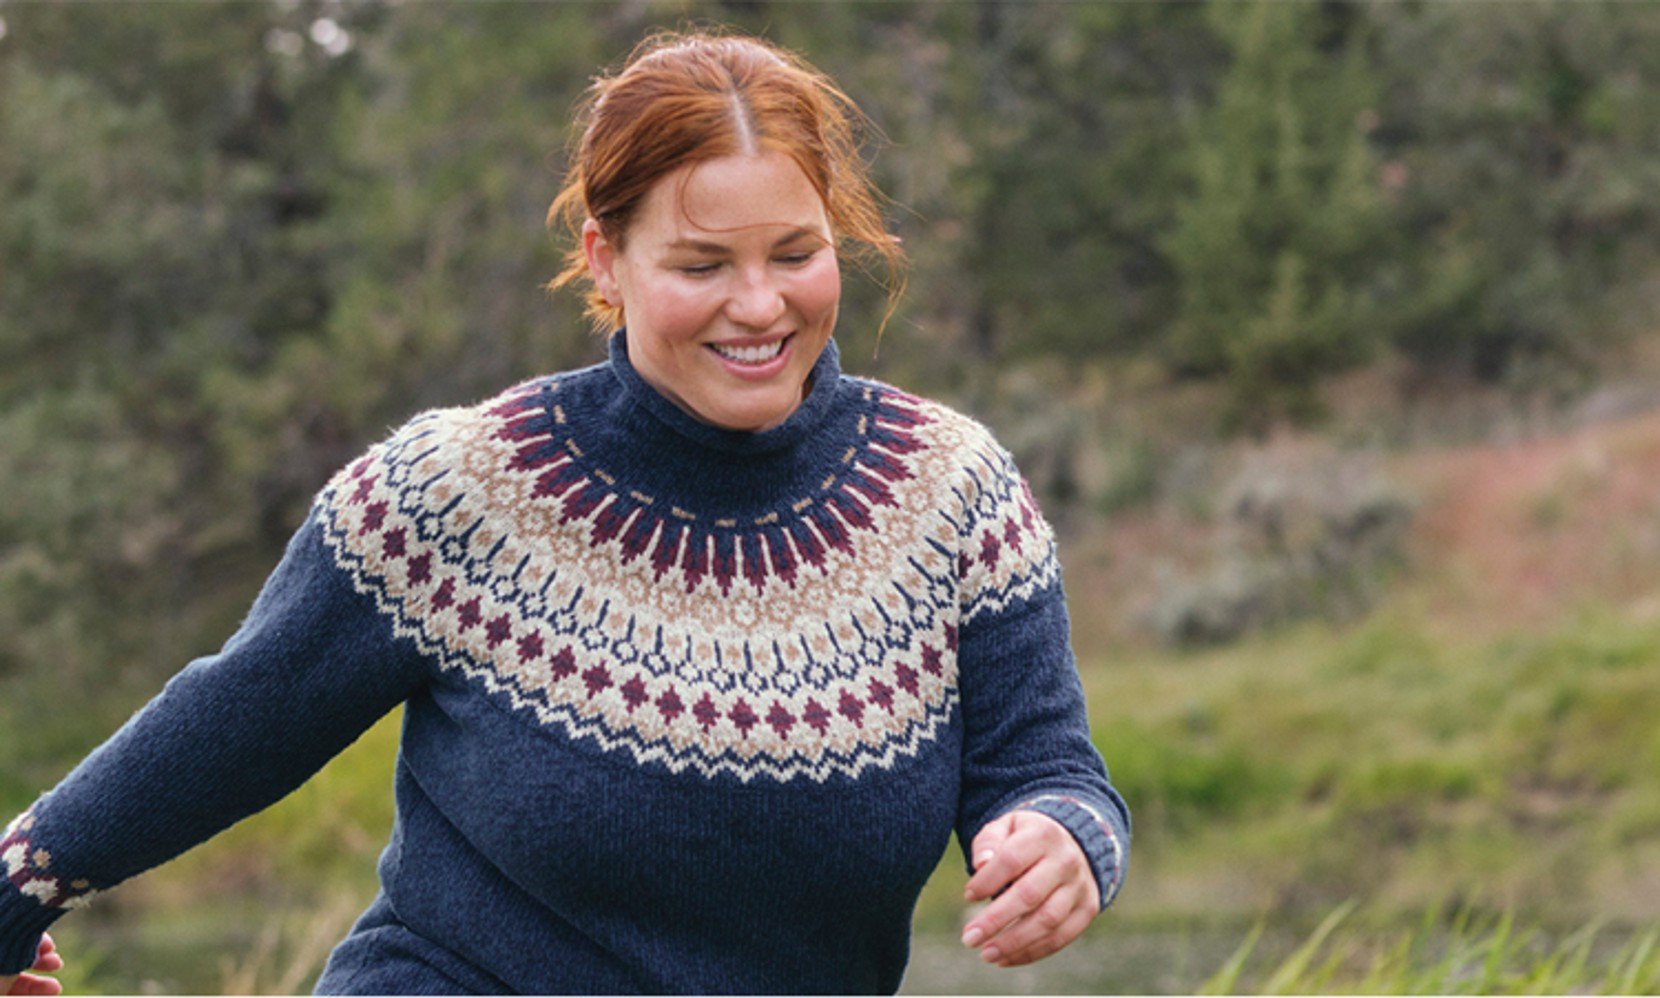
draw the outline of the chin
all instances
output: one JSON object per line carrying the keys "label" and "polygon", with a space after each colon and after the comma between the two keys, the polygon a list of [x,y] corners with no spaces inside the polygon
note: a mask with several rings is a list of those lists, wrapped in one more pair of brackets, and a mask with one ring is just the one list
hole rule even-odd
{"label": "chin", "polygon": [[754,433],[763,432],[781,425],[788,417],[788,413],[781,414],[735,417],[723,424],[731,429]]}
{"label": "chin", "polygon": [[706,418],[705,421],[727,429],[746,432],[761,432],[784,423],[794,411],[796,406],[786,405],[766,405],[762,404],[715,410],[715,418]]}
{"label": "chin", "polygon": [[771,429],[783,423],[787,417],[786,416],[770,417],[734,418],[719,424],[736,431],[756,433]]}

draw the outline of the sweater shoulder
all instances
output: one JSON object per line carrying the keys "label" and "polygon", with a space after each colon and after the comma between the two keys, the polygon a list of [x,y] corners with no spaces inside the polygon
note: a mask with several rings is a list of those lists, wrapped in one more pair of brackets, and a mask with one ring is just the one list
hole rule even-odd
{"label": "sweater shoulder", "polygon": [[[475,403],[427,409],[415,414],[334,473],[315,499],[315,508],[326,515],[338,514],[346,507],[366,504],[377,486],[404,485],[447,476],[460,468],[480,465],[468,455],[481,446],[494,452],[511,451],[513,442],[547,430],[549,424],[564,421],[560,407],[564,397],[590,385],[603,372],[604,364],[572,371],[529,378]],[[441,487],[430,494],[441,497],[448,492]]]}
{"label": "sweater shoulder", "polygon": [[[561,441],[550,429],[560,420],[558,399],[592,379],[595,367],[576,371],[532,378],[472,404],[430,409],[417,413],[336,472],[316,496],[311,514],[321,528],[322,540],[336,566],[349,572],[359,590],[378,590],[389,571],[420,578],[445,556],[444,545],[490,543],[492,534],[509,535],[503,524],[542,482],[516,473]],[[521,541],[534,541],[519,531]]]}
{"label": "sweater shoulder", "polygon": [[[918,396],[877,380],[844,376],[844,380],[856,391],[862,392],[878,411],[901,415],[912,422],[908,428],[922,445],[940,455],[934,465],[944,476],[958,510],[968,519],[976,518],[976,510],[983,506],[1026,505],[1028,516],[1037,516],[1037,508],[1011,453],[1002,445],[991,428],[978,419],[937,400]],[[981,516],[992,515],[992,510],[982,510]]]}
{"label": "sweater shoulder", "polygon": [[985,423],[939,402],[909,395],[894,387],[867,381],[874,391],[890,393],[891,404],[916,413],[918,438],[942,452],[952,517],[957,529],[957,574],[962,585],[959,593],[964,627],[1018,615],[1036,603],[1062,599],[1056,537],[1014,458]]}
{"label": "sweater shoulder", "polygon": [[873,379],[843,375],[843,381],[876,420],[902,424],[914,432],[921,443],[950,457],[953,463],[965,471],[995,463],[1013,463],[991,429],[979,420],[940,401],[914,394],[893,385]]}

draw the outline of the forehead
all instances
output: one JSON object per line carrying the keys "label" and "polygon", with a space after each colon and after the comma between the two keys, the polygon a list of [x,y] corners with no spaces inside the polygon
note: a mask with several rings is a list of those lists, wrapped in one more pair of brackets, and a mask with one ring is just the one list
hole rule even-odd
{"label": "forehead", "polygon": [[648,193],[636,222],[637,235],[669,241],[684,239],[723,241],[755,233],[771,239],[783,229],[807,229],[829,238],[829,224],[823,203],[814,187],[794,160],[779,151],[766,151],[758,154],[725,156],[684,167],[662,178]]}

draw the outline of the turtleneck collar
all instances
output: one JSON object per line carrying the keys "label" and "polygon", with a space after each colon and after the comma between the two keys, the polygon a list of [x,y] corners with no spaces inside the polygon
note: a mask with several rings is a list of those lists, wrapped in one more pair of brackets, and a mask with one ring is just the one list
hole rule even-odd
{"label": "turtleneck collar", "polygon": [[829,340],[810,373],[811,388],[798,407],[777,427],[757,432],[727,429],[703,422],[680,408],[644,380],[632,364],[628,354],[625,330],[618,329],[609,339],[610,366],[632,402],[674,433],[704,446],[729,453],[758,454],[793,446],[807,437],[822,421],[831,408],[840,380],[839,353],[834,340]]}

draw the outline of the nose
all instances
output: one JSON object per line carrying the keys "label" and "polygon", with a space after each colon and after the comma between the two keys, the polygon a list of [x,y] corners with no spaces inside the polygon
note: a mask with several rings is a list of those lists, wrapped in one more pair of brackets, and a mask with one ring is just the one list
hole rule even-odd
{"label": "nose", "polygon": [[784,313],[787,307],[780,287],[774,278],[763,269],[759,272],[741,273],[729,296],[725,310],[727,317],[735,324],[763,331],[771,327]]}

